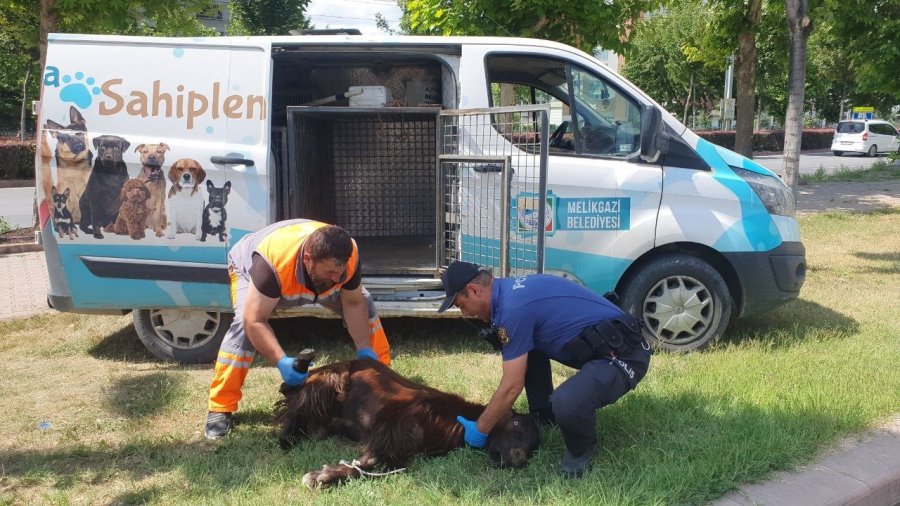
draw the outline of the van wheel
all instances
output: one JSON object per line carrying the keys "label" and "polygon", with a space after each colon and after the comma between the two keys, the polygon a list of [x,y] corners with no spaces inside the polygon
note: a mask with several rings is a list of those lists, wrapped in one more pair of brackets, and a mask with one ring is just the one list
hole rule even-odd
{"label": "van wheel", "polygon": [[868,156],[871,157],[876,157],[877,155],[877,145],[873,145],[869,148],[868,152]]}
{"label": "van wheel", "polygon": [[719,339],[729,323],[733,307],[733,302],[725,282],[717,271],[701,259],[687,255],[672,254],[660,257],[642,268],[623,282],[622,310],[642,319],[645,325],[644,334],[658,348],[670,351],[690,351],[703,348]]}
{"label": "van wheel", "polygon": [[843,156],[844,152],[842,151],[833,151],[834,156],[839,156],[837,157]]}
{"label": "van wheel", "polygon": [[233,318],[233,314],[207,311],[172,309],[146,309],[134,311],[134,326],[140,340],[151,353],[160,359],[188,363],[198,363],[211,362],[215,360],[222,340]]}

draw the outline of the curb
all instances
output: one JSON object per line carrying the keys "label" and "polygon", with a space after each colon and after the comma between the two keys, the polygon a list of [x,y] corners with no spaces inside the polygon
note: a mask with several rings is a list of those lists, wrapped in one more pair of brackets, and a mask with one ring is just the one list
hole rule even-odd
{"label": "curb", "polygon": [[11,179],[9,180],[0,180],[0,189],[5,188],[12,188],[31,187],[35,186],[35,179]]}
{"label": "curb", "polygon": [[43,251],[43,245],[31,243],[22,243],[20,244],[0,245],[0,256],[5,255],[24,253],[30,252]]}

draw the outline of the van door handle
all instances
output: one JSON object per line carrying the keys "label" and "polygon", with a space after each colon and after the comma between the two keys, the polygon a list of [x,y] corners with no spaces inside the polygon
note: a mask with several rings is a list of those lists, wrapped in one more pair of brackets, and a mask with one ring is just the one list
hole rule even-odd
{"label": "van door handle", "polygon": [[213,164],[235,165],[239,165],[254,166],[255,162],[251,159],[247,159],[240,157],[212,156],[211,155],[210,160]]}

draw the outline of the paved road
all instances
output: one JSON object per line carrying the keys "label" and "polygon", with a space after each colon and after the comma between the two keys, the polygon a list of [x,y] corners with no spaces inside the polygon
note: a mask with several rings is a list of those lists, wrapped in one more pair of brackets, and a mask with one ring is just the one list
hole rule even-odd
{"label": "paved road", "polygon": [[[851,154],[839,157],[834,156],[831,151],[822,151],[820,152],[810,152],[802,153],[800,157],[800,173],[812,175],[821,167],[828,174],[834,173],[838,168],[843,167],[850,169],[866,169],[879,160],[886,160],[886,158],[878,157],[873,158],[859,155]],[[783,172],[783,154],[774,154],[772,155],[755,155],[753,160],[781,176]]]}
{"label": "paved road", "polygon": [[14,228],[32,227],[33,223],[33,211],[34,187],[24,187],[22,188],[4,188],[0,189],[0,216]]}

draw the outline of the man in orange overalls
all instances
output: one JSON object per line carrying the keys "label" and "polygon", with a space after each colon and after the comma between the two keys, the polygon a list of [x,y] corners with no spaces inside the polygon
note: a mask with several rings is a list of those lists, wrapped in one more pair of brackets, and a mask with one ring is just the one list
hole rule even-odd
{"label": "man in orange overalls", "polygon": [[318,303],[342,316],[357,350],[357,358],[370,358],[390,365],[390,351],[388,342],[370,295],[361,283],[361,272],[357,245],[343,228],[310,220],[299,219],[278,222],[242,238],[230,251],[228,257],[234,319],[221,344],[210,389],[205,435],[209,439],[219,439],[229,434],[233,426],[232,414],[237,410],[242,387],[256,350],[277,367],[285,383],[294,386],[302,384],[307,375],[293,370],[294,358],[287,356],[279,344],[268,321],[275,309]]}

